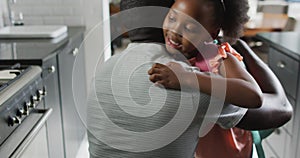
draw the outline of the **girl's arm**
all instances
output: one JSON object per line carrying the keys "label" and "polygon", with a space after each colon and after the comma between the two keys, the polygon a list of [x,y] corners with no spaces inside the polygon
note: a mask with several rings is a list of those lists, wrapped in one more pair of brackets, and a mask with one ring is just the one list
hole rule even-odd
{"label": "girl's arm", "polygon": [[291,119],[293,112],[292,106],[291,106],[279,81],[272,71],[270,69],[249,47],[244,41],[238,40],[235,49],[243,55],[246,66],[248,70],[257,82],[263,92],[263,102],[261,107],[257,109],[249,109],[246,114],[243,118],[237,126],[244,129],[252,130],[256,130],[280,127]]}
{"label": "girl's arm", "polygon": [[[226,78],[208,75],[204,73],[199,73],[189,72],[184,69],[180,64],[172,62],[166,65],[160,64],[154,64],[152,68],[149,70],[150,80],[155,83],[160,84],[167,88],[178,89],[182,86],[189,88],[194,88],[198,89],[202,92],[220,98],[224,98],[224,93],[214,93],[217,92],[223,92],[226,84],[226,90],[225,101],[233,104],[239,106],[249,108],[257,108],[261,106],[262,102],[261,96],[261,92],[258,86],[255,81],[245,70],[241,68],[237,60],[230,54],[224,62],[224,67],[230,67],[231,71],[227,73]],[[194,78],[196,74],[197,79]],[[235,77],[237,78],[230,78]]]}

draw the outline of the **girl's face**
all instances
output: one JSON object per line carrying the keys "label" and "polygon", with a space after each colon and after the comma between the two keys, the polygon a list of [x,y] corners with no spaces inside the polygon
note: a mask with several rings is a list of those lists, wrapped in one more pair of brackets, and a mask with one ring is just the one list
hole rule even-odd
{"label": "girl's face", "polygon": [[188,59],[195,57],[198,52],[197,48],[193,45],[196,45],[197,47],[202,45],[204,41],[211,41],[213,36],[217,36],[219,31],[219,27],[213,26],[214,22],[213,13],[214,9],[212,5],[205,4],[199,0],[177,0],[174,4],[166,17],[163,25],[165,42],[166,42],[166,47],[169,53],[176,55],[180,53],[184,55]]}

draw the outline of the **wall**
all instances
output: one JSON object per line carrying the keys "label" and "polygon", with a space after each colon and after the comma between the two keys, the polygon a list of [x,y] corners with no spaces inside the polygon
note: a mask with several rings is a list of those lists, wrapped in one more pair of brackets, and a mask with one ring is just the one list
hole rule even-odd
{"label": "wall", "polygon": [[83,25],[85,24],[84,13],[85,11],[83,7],[83,0],[17,0],[16,4],[12,5],[12,10],[17,12],[18,11],[24,12],[23,13],[24,17],[24,21],[26,25],[39,24],[65,24],[73,26],[79,25]]}
{"label": "wall", "polygon": [[288,15],[295,18],[297,20],[295,28],[295,31],[300,32],[300,3],[298,2],[293,2],[289,3]]}

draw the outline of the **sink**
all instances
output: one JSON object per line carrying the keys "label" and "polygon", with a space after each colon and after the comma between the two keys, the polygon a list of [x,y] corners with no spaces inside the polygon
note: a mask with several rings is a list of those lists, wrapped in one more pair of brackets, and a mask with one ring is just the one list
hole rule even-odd
{"label": "sink", "polygon": [[0,29],[0,38],[55,38],[67,33],[67,26],[61,25],[27,25],[23,26],[8,26]]}

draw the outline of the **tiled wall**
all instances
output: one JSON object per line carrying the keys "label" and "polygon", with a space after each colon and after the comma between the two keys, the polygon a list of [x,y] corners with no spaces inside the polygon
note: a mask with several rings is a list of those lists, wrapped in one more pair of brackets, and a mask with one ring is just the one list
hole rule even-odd
{"label": "tiled wall", "polygon": [[0,0],[0,28],[4,26],[4,19],[7,11],[7,7],[6,0]]}
{"label": "tiled wall", "polygon": [[24,17],[24,21],[25,25],[38,24],[65,24],[71,26],[85,25],[86,21],[85,16],[87,11],[96,11],[95,13],[100,13],[96,17],[100,16],[101,7],[96,5],[92,8],[86,8],[86,3],[93,3],[93,0],[17,0],[17,3],[11,6],[13,11],[17,12],[19,11],[23,13]]}

